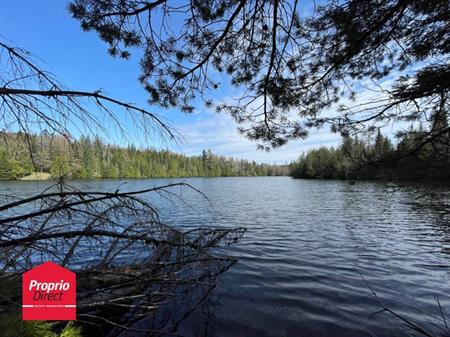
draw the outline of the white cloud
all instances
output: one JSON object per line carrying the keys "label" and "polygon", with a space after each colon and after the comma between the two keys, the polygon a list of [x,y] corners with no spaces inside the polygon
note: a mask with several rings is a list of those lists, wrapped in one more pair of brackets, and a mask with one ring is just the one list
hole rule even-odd
{"label": "white cloud", "polygon": [[[340,135],[332,133],[325,127],[319,130],[312,129],[308,138],[304,140],[293,141],[282,147],[268,152],[257,150],[256,143],[247,139],[236,130],[237,126],[236,122],[227,114],[219,114],[206,110],[200,111],[174,124],[186,141],[171,148],[175,151],[191,155],[199,155],[203,149],[210,149],[216,154],[268,163],[276,163],[280,164],[290,162],[298,158],[301,153],[310,149],[322,146],[337,146],[340,141]],[[370,107],[388,98],[387,92],[383,90],[391,87],[400,74],[396,72],[377,82],[370,80],[358,81],[354,87],[357,93],[355,102],[343,97],[339,104],[356,107]],[[404,123],[392,122],[382,127],[382,132],[392,138],[398,129],[406,127]],[[220,97],[215,98],[228,104],[235,103],[234,99],[240,95],[237,88],[230,87],[227,95]],[[337,115],[337,106],[333,106],[322,113],[323,117],[332,117]],[[366,112],[362,112],[358,117],[364,117]],[[252,104],[256,106],[261,102],[257,101]],[[412,70],[407,69],[404,73]]]}
{"label": "white cloud", "polygon": [[340,139],[339,135],[333,134],[324,128],[320,130],[312,130],[310,136],[306,139],[292,142],[282,147],[269,152],[257,150],[256,143],[247,139],[236,130],[236,124],[230,116],[225,114],[218,114],[210,112],[205,112],[196,116],[201,118],[192,118],[192,122],[175,125],[182,134],[185,140],[183,143],[178,143],[172,150],[184,153],[188,155],[195,155],[200,154],[203,149],[211,149],[215,154],[232,157],[241,158],[258,162],[283,164],[296,159],[302,152],[315,147],[337,145]]}

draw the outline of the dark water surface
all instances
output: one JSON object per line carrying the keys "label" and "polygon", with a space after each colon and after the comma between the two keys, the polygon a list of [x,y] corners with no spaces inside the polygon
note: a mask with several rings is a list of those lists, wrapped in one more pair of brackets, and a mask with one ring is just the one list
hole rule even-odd
{"label": "dark water surface", "polygon": [[[381,183],[361,182],[351,186],[348,182],[297,180],[286,177],[251,177],[247,178],[225,178],[183,179],[209,196],[211,205],[196,193],[187,190],[183,192],[186,203],[171,203],[163,199],[155,200],[159,207],[164,221],[185,226],[200,226],[247,227],[247,233],[240,242],[227,248],[227,253],[238,258],[239,262],[220,277],[218,285],[206,304],[191,314],[180,327],[180,334],[207,336],[421,336],[403,321],[387,313],[372,314],[380,310],[381,306],[372,291],[395,313],[425,328],[435,336],[448,336],[436,299],[438,298],[450,326],[450,226],[446,216],[427,207],[416,207],[424,187],[411,186],[398,189]],[[33,182],[7,182],[0,185],[2,193],[27,193],[46,184]],[[122,189],[138,189],[182,179],[130,180]],[[83,182],[89,189],[115,190],[120,181],[115,180]]]}

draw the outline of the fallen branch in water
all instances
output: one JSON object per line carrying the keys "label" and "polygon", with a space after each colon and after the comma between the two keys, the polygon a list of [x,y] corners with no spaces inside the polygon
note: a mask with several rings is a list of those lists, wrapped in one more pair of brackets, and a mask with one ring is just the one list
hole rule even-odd
{"label": "fallen branch in water", "polygon": [[[358,272],[368,288],[376,299],[379,304],[381,309],[369,315],[369,319],[373,317],[384,312],[385,312],[391,315],[406,324],[406,326],[424,336],[431,337],[436,336],[410,319],[402,315],[401,315],[389,308],[379,296],[371,285],[366,279],[360,270],[355,266],[355,268]],[[450,334],[450,330],[449,330],[439,301],[436,297],[438,303],[443,320],[445,324],[447,334]]]}
{"label": "fallen branch in water", "polygon": [[[128,331],[155,332],[177,336],[176,331],[170,331],[177,323],[167,324],[168,328],[135,329],[132,325],[141,319],[160,315],[168,300],[182,302],[191,296],[193,305],[214,287],[216,278],[237,261],[231,258],[213,253],[212,248],[234,243],[245,233],[245,228],[197,228],[184,231],[161,222],[158,212],[149,200],[153,194],[171,198],[179,196],[172,189],[181,188],[196,189],[185,183],[176,183],[130,192],[105,192],[101,191],[85,192],[63,188],[57,185],[41,194],[6,203],[0,207],[2,214],[0,230],[0,279],[17,279],[21,273],[42,262],[51,260],[77,272],[77,305],[80,316],[91,323],[109,326],[113,330],[121,328]],[[173,320],[184,316],[173,313]],[[192,309],[184,308],[185,312]]]}

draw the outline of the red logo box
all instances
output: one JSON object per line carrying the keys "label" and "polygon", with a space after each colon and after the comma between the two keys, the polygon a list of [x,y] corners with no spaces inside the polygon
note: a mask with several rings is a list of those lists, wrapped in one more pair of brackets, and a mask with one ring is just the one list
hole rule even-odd
{"label": "red logo box", "polygon": [[76,320],[76,274],[52,262],[46,262],[26,272],[22,276],[22,320]]}

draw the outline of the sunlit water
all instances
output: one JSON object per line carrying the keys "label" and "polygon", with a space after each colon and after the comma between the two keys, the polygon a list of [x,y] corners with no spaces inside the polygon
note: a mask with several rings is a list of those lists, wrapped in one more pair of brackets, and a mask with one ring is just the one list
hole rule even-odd
{"label": "sunlit water", "polygon": [[[403,336],[419,335],[403,321],[386,312],[372,315],[383,308],[373,292],[390,309],[402,317],[419,325],[436,336],[447,336],[445,325],[436,297],[440,303],[448,324],[450,325],[450,228],[446,217],[429,209],[415,207],[423,187],[411,186],[398,189],[381,183],[361,182],[351,185],[347,182],[329,181],[295,180],[287,177],[182,179],[206,194],[210,203],[197,193],[187,190],[183,192],[185,204],[169,202],[161,197],[154,200],[160,209],[163,221],[182,226],[196,226],[247,227],[247,232],[243,239],[236,244],[227,248],[227,253],[239,259],[238,263],[220,277],[218,285],[204,306],[199,308],[183,321],[178,332],[188,336]],[[1,193],[26,194],[33,190],[44,187],[47,183],[27,182],[2,182]],[[122,189],[140,189],[181,179],[130,180]],[[89,189],[115,190],[122,181],[114,180],[82,182]]]}

